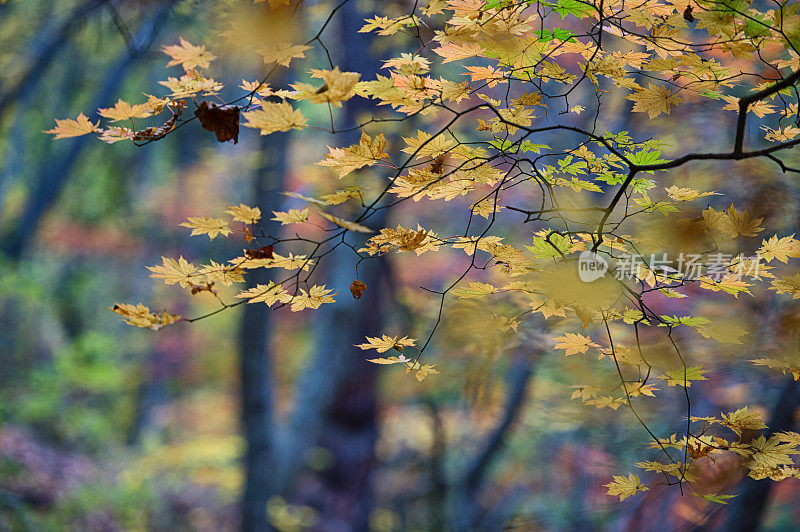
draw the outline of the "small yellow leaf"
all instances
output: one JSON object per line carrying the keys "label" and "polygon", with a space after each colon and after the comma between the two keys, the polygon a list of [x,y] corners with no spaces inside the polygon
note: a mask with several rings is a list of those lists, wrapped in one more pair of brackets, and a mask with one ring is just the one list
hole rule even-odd
{"label": "small yellow leaf", "polygon": [[68,119],[60,120],[56,118],[56,127],[44,133],[56,134],[55,139],[60,139],[80,136],[98,131],[98,125],[92,124],[84,114],[80,113],[76,120]]}
{"label": "small yellow leaf", "polygon": [[188,287],[193,283],[198,284],[202,278],[195,266],[187,261],[181,256],[177,261],[173,259],[162,257],[162,266],[157,266],[147,267],[152,273],[150,277],[164,279],[165,284],[179,284],[183,287]]}
{"label": "small yellow leaf", "polygon": [[416,340],[406,337],[398,338],[398,336],[391,337],[385,334],[380,337],[366,337],[367,343],[355,345],[363,350],[372,349],[376,349],[378,353],[382,353],[399,346],[401,351],[403,346],[413,346]]}
{"label": "small yellow leaf", "polygon": [[256,224],[261,218],[261,210],[257,207],[250,207],[242,203],[237,206],[229,206],[225,212],[233,217],[234,221],[238,221],[250,224]]}
{"label": "small yellow leaf", "polygon": [[325,155],[325,159],[316,163],[317,165],[330,167],[335,170],[340,178],[345,176],[352,172],[365,166],[371,166],[377,163],[381,158],[388,158],[388,156],[384,151],[387,143],[382,133],[373,138],[369,137],[366,133],[362,132],[359,144],[344,148],[333,148],[329,147],[329,153]]}
{"label": "small yellow leaf", "polygon": [[366,233],[371,233],[375,231],[367,227],[354,222],[349,221],[335,216],[325,212],[318,213],[324,218],[347,230],[352,231]]}
{"label": "small yellow leaf", "polygon": [[281,225],[285,225],[297,223],[303,223],[308,221],[309,211],[308,207],[303,209],[291,209],[287,212],[273,211],[274,216],[272,220],[281,222]]}
{"label": "small yellow leaf", "polygon": [[557,342],[554,348],[557,349],[563,349],[566,351],[565,356],[568,356],[580,353],[584,353],[591,347],[599,348],[600,346],[592,341],[590,337],[579,334],[567,333],[563,336],[554,338]]}
{"label": "small yellow leaf", "polygon": [[613,496],[619,496],[619,500],[622,501],[628,497],[635,495],[639,492],[650,490],[646,486],[642,484],[638,476],[631,473],[627,477],[621,476],[613,475],[613,482],[612,482],[603,486],[608,488],[607,494]]}
{"label": "small yellow leaf", "polygon": [[650,83],[647,88],[638,91],[626,97],[635,103],[632,110],[635,112],[647,112],[650,118],[654,118],[663,113],[669,115],[671,107],[677,105],[682,99],[665,87]]}
{"label": "small yellow leaf", "polygon": [[148,307],[140,303],[139,305],[123,304],[115,304],[110,310],[123,317],[126,324],[142,328],[149,328],[153,330],[158,330],[162,327],[182,320],[182,316],[170,314],[165,311],[157,314],[151,313]]}
{"label": "small yellow leaf", "polygon": [[192,229],[191,236],[206,234],[209,238],[211,240],[220,234],[227,236],[231,231],[227,223],[221,219],[206,217],[189,217],[187,222],[179,224],[180,226],[187,227]]}
{"label": "small yellow leaf", "polygon": [[248,127],[260,129],[260,135],[265,135],[279,131],[288,131],[292,129],[301,129],[306,126],[307,120],[299,110],[295,110],[288,102],[272,103],[274,102],[265,102],[260,109],[242,113],[242,117],[248,121],[244,125]]}
{"label": "small yellow leaf", "polygon": [[248,299],[248,304],[262,302],[270,306],[276,303],[281,302],[285,303],[291,300],[292,298],[281,285],[270,281],[268,285],[261,284],[241,292],[234,297]]}
{"label": "small yellow leaf", "polygon": [[105,118],[115,121],[127,120],[133,118],[145,118],[151,116],[152,113],[150,105],[146,104],[139,104],[133,105],[121,99],[120,98],[113,108],[104,108],[98,109],[98,113]]}
{"label": "small yellow leaf", "polygon": [[211,52],[207,52],[204,45],[199,46],[193,45],[181,37],[180,44],[176,45],[163,46],[161,50],[172,58],[166,65],[168,67],[176,65],[181,65],[187,71],[197,68],[208,68],[211,62],[215,57]]}

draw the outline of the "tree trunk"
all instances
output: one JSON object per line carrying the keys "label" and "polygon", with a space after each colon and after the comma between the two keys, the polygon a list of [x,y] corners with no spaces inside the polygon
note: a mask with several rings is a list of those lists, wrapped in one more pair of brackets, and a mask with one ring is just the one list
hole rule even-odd
{"label": "tree trunk", "polygon": [[[274,437],[272,368],[272,361],[269,350],[270,308],[263,304],[247,304],[244,309],[240,330],[240,376],[241,418],[246,441],[245,464],[245,486],[242,501],[242,530],[249,532],[269,530],[266,510],[267,502],[275,489],[272,482]],[[288,134],[271,134],[261,142],[261,164],[255,176],[254,189],[254,202],[266,219],[271,211],[280,209],[279,191],[283,189],[283,179],[287,165]],[[263,268],[254,270],[247,276],[247,288],[268,283],[269,271]]]}
{"label": "tree trunk", "polygon": [[[97,140],[88,135],[72,139],[65,152],[58,156],[41,177],[15,226],[0,244],[0,250],[14,260],[19,259],[31,239],[35,234],[43,217],[51,205],[55,202],[88,142]],[[133,40],[135,47],[127,49],[107,72],[105,81],[95,94],[92,107],[93,113],[88,116],[94,123],[99,119],[96,109],[109,104],[123,82],[130,67],[142,54],[157,36],[174,2],[170,1],[161,5],[154,14],[143,23]]]}

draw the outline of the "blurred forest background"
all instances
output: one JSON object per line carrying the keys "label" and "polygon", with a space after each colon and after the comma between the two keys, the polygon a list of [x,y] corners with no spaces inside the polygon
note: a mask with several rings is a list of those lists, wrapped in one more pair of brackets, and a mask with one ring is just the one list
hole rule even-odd
{"label": "blurred forest background", "polygon": [[[238,202],[259,206],[266,213],[298,206],[278,191],[328,192],[336,178],[313,163],[323,157],[326,144],[343,146],[356,139],[313,130],[262,136],[244,129],[238,144],[220,144],[194,122],[161,141],[138,148],[128,143],[105,145],[88,136],[54,143],[44,132],[59,118],[152,94],[169,72],[161,46],[183,39],[206,44],[222,57],[214,74],[231,88],[265,73],[258,57],[238,56],[219,34],[236,27],[250,2],[183,0],[14,0],[0,4],[0,429],[0,530],[375,530],[652,530],[735,529],[730,523],[745,522],[771,530],[795,530],[800,518],[800,480],[748,482],[739,470],[714,463],[703,480],[739,494],[724,507],[664,486],[622,503],[604,492],[612,471],[629,468],[649,437],[627,412],[594,409],[570,400],[569,384],[609,368],[535,347],[556,334],[560,317],[523,325],[518,336],[486,331],[484,317],[469,300],[450,303],[430,356],[442,373],[422,382],[364,362],[364,353],[352,346],[380,329],[428,331],[438,309],[438,299],[417,289],[453,280],[467,259],[448,254],[369,261],[358,268],[369,288],[361,301],[350,299],[347,288],[354,276],[352,256],[335,253],[324,260],[320,277],[340,293],[337,303],[315,312],[292,313],[249,304],[193,325],[180,324],[158,333],[127,327],[106,308],[117,302],[144,302],[192,316],[214,308],[214,302],[150,281],[146,266],[160,263],[160,256],[196,258],[238,253],[241,243],[190,238],[178,224],[190,216],[213,215]],[[765,294],[758,299],[701,299],[704,313],[742,324],[750,333],[742,344],[715,344],[686,332],[693,357],[712,370],[707,381],[693,384],[714,401],[693,406],[699,416],[737,408],[751,395],[772,428],[790,430],[800,394],[792,379],[746,364],[764,350],[788,345],[800,322],[796,305]],[[724,200],[766,218],[763,225],[789,234],[798,230],[798,186],[772,166],[752,161],[746,175],[716,166],[691,177],[696,186],[725,193]],[[408,12],[413,1],[386,2],[346,2],[326,30],[324,42],[342,70],[374,73],[382,60],[406,51],[400,38],[394,51],[356,31],[373,11]],[[676,146],[696,142],[714,145],[713,132],[731,131],[733,117],[679,114],[647,124],[619,98],[616,129],[649,127]],[[685,405],[677,392],[644,412],[659,434],[681,431]],[[406,203],[387,212],[387,226],[413,212],[444,228],[463,221],[445,210],[425,211],[425,202]],[[298,32],[313,35],[337,3],[311,2]],[[371,110],[366,100],[354,99],[335,118],[344,127]],[[510,238],[530,238],[528,227],[510,224],[501,230]],[[386,134],[409,134],[415,129],[410,122]]]}

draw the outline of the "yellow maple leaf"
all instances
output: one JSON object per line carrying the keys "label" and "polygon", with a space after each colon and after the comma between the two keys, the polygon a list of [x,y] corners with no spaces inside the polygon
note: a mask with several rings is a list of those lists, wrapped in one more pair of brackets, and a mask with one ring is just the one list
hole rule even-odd
{"label": "yellow maple leaf", "polygon": [[352,231],[366,233],[371,233],[375,231],[367,227],[357,223],[343,219],[339,217],[330,214],[326,212],[320,212],[319,214],[324,218],[347,230]]}
{"label": "yellow maple leaf", "polygon": [[359,144],[344,148],[332,148],[328,145],[329,153],[325,155],[325,159],[316,163],[317,165],[330,167],[336,171],[340,179],[352,172],[365,166],[371,166],[377,163],[381,158],[388,158],[388,154],[384,151],[387,143],[383,134],[380,134],[373,138],[362,132]]}
{"label": "yellow maple leaf", "polygon": [[180,44],[174,45],[164,45],[161,50],[172,58],[166,65],[168,67],[176,65],[181,65],[187,72],[196,68],[208,68],[211,62],[215,57],[211,52],[207,52],[204,45],[197,46],[192,44],[181,37],[179,37]]}
{"label": "yellow maple leaf", "polygon": [[323,79],[323,84],[320,88],[307,83],[298,83],[290,86],[298,92],[292,97],[298,100],[307,100],[313,103],[328,103],[336,107],[341,106],[341,102],[348,100],[355,95],[355,86],[359,79],[360,74],[353,72],[341,72],[337,66],[331,70],[320,70],[312,69],[312,77]]}
{"label": "yellow maple leaf", "polygon": [[308,221],[309,213],[308,207],[303,209],[291,209],[286,212],[278,211],[273,211],[274,216],[272,220],[281,222],[281,225],[286,225],[296,223],[303,223]]}
{"label": "yellow maple leaf", "polygon": [[255,4],[263,3],[268,1],[270,7],[274,9],[283,6],[288,6],[292,4],[292,0],[255,0],[254,3]]}
{"label": "yellow maple leaf", "polygon": [[584,353],[591,347],[599,348],[600,346],[592,341],[590,337],[579,334],[567,333],[563,336],[553,338],[557,341],[557,342],[553,349],[563,349],[566,351],[565,356],[568,356],[580,353]]}
{"label": "yellow maple leaf", "polygon": [[669,115],[671,106],[677,105],[681,100],[679,96],[665,87],[650,83],[648,87],[627,96],[626,98],[634,102],[633,112],[647,112],[650,118],[654,118],[663,113]]}
{"label": "yellow maple leaf", "polygon": [[313,285],[308,292],[300,288],[299,294],[291,298],[291,312],[297,312],[307,308],[316,309],[320,307],[322,303],[335,303],[334,296],[339,292],[334,292],[330,289],[326,289],[324,285]]}
{"label": "yellow maple leaf", "polygon": [[425,364],[416,371],[415,376],[418,381],[422,382],[428,375],[437,374],[440,372],[438,370],[434,369],[434,365],[429,364]]}
{"label": "yellow maple leaf", "polygon": [[286,42],[280,42],[273,45],[259,48],[257,51],[262,57],[265,64],[276,62],[280,65],[288,67],[293,59],[298,58],[305,58],[305,52],[312,47],[302,44],[293,44]]}
{"label": "yellow maple leaf", "polygon": [[496,288],[490,284],[478,282],[470,282],[468,287],[455,289],[453,292],[458,298],[480,298],[495,292]]}
{"label": "yellow maple leaf", "polygon": [[440,46],[431,50],[444,58],[443,63],[451,62],[482,55],[484,52],[483,46],[479,43],[466,41],[467,42],[445,42]]}
{"label": "yellow maple leaf", "polygon": [[787,263],[789,257],[800,257],[800,241],[794,239],[794,234],[786,237],[780,238],[775,234],[767,240],[762,240],[762,246],[757,250],[757,254],[767,262],[776,259],[783,263]]}
{"label": "yellow maple leaf", "polygon": [[104,108],[98,109],[98,113],[105,118],[111,119],[113,121],[127,120],[133,118],[145,118],[151,116],[152,113],[149,104],[139,104],[133,105],[121,99],[119,99],[113,108]]}
{"label": "yellow maple leaf", "polygon": [[383,365],[387,365],[408,362],[401,354],[401,357],[392,356],[392,357],[383,358],[367,359],[367,361],[377,364]]}
{"label": "yellow maple leaf", "polygon": [[619,500],[622,501],[628,497],[635,495],[639,492],[650,490],[646,486],[642,484],[640,478],[632,473],[627,476],[628,477],[613,475],[613,482],[612,482],[603,486],[608,488],[607,494],[613,496],[619,496]]}
{"label": "yellow maple leaf", "polygon": [[718,194],[715,192],[702,192],[689,188],[680,188],[676,186],[665,187],[665,189],[668,195],[671,199],[678,201],[691,201],[698,198]]}
{"label": "yellow maple leaf", "polygon": [[291,253],[286,256],[282,256],[274,252],[272,258],[254,259],[243,257],[232,259],[229,262],[245,269],[270,268],[281,268],[289,270],[301,269],[306,271],[315,263],[305,255],[295,255]]}
{"label": "yellow maple leaf", "polygon": [[732,205],[728,209],[727,214],[733,229],[737,235],[752,237],[765,229],[759,225],[764,218],[752,218],[746,209],[740,212]]}
{"label": "yellow maple leaf", "polygon": [[703,276],[699,278],[701,288],[716,292],[717,291],[723,291],[734,296],[734,297],[738,299],[738,294],[741,292],[753,295],[748,290],[751,285],[740,279],[740,276],[734,273],[726,275],[717,281],[707,276]]}
{"label": "yellow maple leaf", "polygon": [[183,287],[188,287],[192,282],[199,283],[202,277],[197,270],[196,266],[190,263],[181,256],[177,261],[170,258],[162,257],[162,265],[153,266],[148,268],[152,273],[150,277],[163,279],[166,285],[179,284]]}
{"label": "yellow maple leaf", "polygon": [[404,346],[413,346],[417,339],[412,339],[407,337],[389,336],[384,334],[380,338],[376,337],[366,337],[367,343],[357,344],[356,346],[363,350],[372,349],[376,349],[378,353],[382,353],[394,348],[398,348],[397,351],[402,351]]}
{"label": "yellow maple leaf", "polygon": [[778,294],[787,294],[792,295],[792,299],[800,299],[800,274],[796,274],[791,276],[784,276],[774,280],[771,282],[770,289],[774,291]]}
{"label": "yellow maple leaf", "polygon": [[690,387],[692,381],[707,380],[707,379],[704,375],[708,371],[702,370],[702,366],[690,366],[685,368],[679,368],[666,371],[665,375],[657,377],[660,379],[666,380],[668,386],[683,386]]}
{"label": "yellow maple leaf", "polygon": [[361,187],[351,186],[344,189],[339,189],[330,194],[323,194],[320,198],[326,205],[337,205],[343,203],[351,198],[361,199]]}
{"label": "yellow maple leaf", "polygon": [[771,358],[760,358],[751,360],[749,361],[755,365],[764,366],[774,369],[779,369],[784,374],[791,373],[795,381],[800,381],[800,364],[793,362]]}
{"label": "yellow maple leaf", "polygon": [[229,206],[225,212],[233,217],[234,221],[238,221],[250,224],[256,224],[261,218],[261,210],[257,207],[250,207],[242,203],[237,206]]}
{"label": "yellow maple leaf", "polygon": [[249,289],[242,291],[234,297],[248,299],[248,304],[262,302],[270,306],[280,302],[289,302],[292,298],[281,285],[270,281],[267,285],[261,284]]}
{"label": "yellow maple leaf", "polygon": [[186,222],[180,224],[178,225],[192,229],[191,236],[206,234],[209,238],[211,240],[220,234],[227,236],[232,231],[224,220],[218,218],[204,217],[189,217]]}
{"label": "yellow maple leaf", "polygon": [[264,135],[279,131],[288,131],[292,129],[301,129],[306,126],[307,120],[299,110],[295,110],[288,102],[272,103],[274,102],[266,102],[262,104],[262,108],[243,113],[241,114],[247,121],[244,126],[260,129],[260,134]]}
{"label": "yellow maple leaf", "polygon": [[222,89],[223,85],[212,78],[206,78],[196,71],[192,70],[179,78],[170,77],[165,81],[158,82],[172,91],[171,98],[181,98],[194,95],[198,93],[202,93],[206,95],[213,95]]}
{"label": "yellow maple leaf", "polygon": [[244,282],[243,272],[241,268],[236,266],[227,266],[219,264],[212,260],[209,265],[203,266],[200,271],[205,277],[205,282],[218,282],[223,285],[228,286],[235,282]]}
{"label": "yellow maple leaf", "polygon": [[68,119],[60,120],[56,118],[56,127],[50,130],[44,131],[45,133],[56,134],[55,139],[60,139],[80,136],[98,131],[98,125],[92,124],[90,120],[81,112],[76,120]]}
{"label": "yellow maple leaf", "polygon": [[140,303],[138,305],[124,304],[115,304],[110,310],[123,317],[126,324],[142,328],[149,328],[153,330],[158,330],[164,326],[182,320],[182,316],[170,314],[165,311],[157,314],[151,313],[148,307]]}
{"label": "yellow maple leaf", "polygon": [[768,427],[763,422],[761,416],[758,412],[749,411],[747,406],[732,412],[725,414],[721,414],[720,424],[724,425],[732,430],[737,434],[741,436],[742,430],[760,430]]}

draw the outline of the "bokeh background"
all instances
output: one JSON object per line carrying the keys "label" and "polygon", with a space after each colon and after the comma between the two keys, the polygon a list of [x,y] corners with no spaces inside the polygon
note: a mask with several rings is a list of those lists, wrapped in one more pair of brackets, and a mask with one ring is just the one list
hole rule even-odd
{"label": "bokeh background", "polygon": [[[265,71],[258,57],[240,53],[223,32],[272,31],[249,17],[249,2],[184,0],[14,0],[0,4],[0,449],[0,530],[9,530],[299,530],[672,530],[721,529],[743,512],[766,530],[794,530],[800,520],[800,480],[748,482],[735,464],[709,463],[702,481],[740,495],[724,507],[662,485],[622,504],[601,485],[644,458],[648,435],[627,412],[590,408],[572,399],[569,386],[612,371],[596,361],[532,347],[559,333],[560,318],[523,323],[518,335],[487,329],[486,307],[464,300],[450,303],[429,355],[441,373],[422,381],[367,363],[353,344],[384,330],[423,338],[437,317],[438,298],[418,287],[440,288],[460,274],[468,259],[462,254],[401,255],[360,264],[358,274],[369,286],[363,300],[350,300],[347,288],[355,275],[353,255],[336,251],[321,265],[318,279],[339,291],[339,302],[314,312],[291,313],[246,305],[193,324],[181,324],[156,332],[128,327],[106,308],[117,302],[140,302],[189,316],[215,309],[215,301],[152,281],[145,267],[181,255],[197,262],[240,253],[242,241],[190,237],[179,225],[188,216],[219,216],[228,205],[245,202],[268,212],[302,205],[278,192],[288,189],[313,196],[340,186],[330,172],[312,164],[322,158],[328,145],[349,145],[355,134],[332,136],[318,129],[263,137],[243,128],[238,145],[218,143],[195,122],[150,145],[104,144],[89,136],[57,142],[44,133],[58,119],[111,106],[118,98],[140,102],[142,93],[165,94],[157,82],[172,74],[160,47],[182,38],[207,45],[219,55],[213,74],[227,85],[223,99],[235,98],[241,78],[259,79]],[[742,344],[716,344],[689,332],[682,339],[693,359],[711,370],[708,381],[695,383],[697,415],[713,415],[749,404],[767,418],[783,413],[791,421],[800,397],[792,378],[753,367],[745,361],[772,351],[796,351],[797,305],[763,294],[756,298],[696,298],[699,312],[741,325],[749,334]],[[797,184],[771,166],[755,162],[730,168],[717,164],[678,171],[675,180],[723,193],[722,209],[732,202],[753,212],[773,231],[796,232],[798,225]],[[323,41],[342,70],[372,73],[384,60],[414,48],[409,40],[376,41],[356,31],[376,8],[389,13],[407,13],[413,2],[352,2],[345,4],[326,30]],[[732,126],[733,116],[707,115],[690,106],[656,122],[628,114],[630,102],[611,96],[608,127],[649,132],[667,139],[666,154],[695,143],[713,147]],[[384,212],[386,226],[421,217],[442,235],[463,231],[464,212],[424,202],[408,202]],[[643,411],[654,432],[663,435],[682,431],[686,406],[678,390]],[[325,21],[335,2],[310,2],[293,32],[311,36]],[[344,126],[375,110],[357,98],[335,117]],[[529,239],[532,230],[510,217],[498,230],[513,242]],[[387,132],[391,142],[425,124],[411,121]],[[302,68],[324,66],[324,51],[317,47]],[[313,122],[325,124],[324,109],[303,108]],[[278,71],[273,86],[296,74]],[[576,93],[576,103],[593,95]]]}

